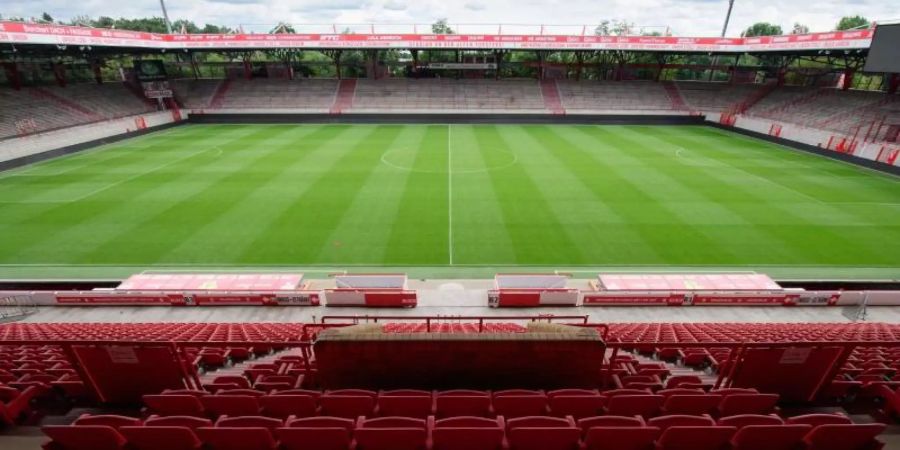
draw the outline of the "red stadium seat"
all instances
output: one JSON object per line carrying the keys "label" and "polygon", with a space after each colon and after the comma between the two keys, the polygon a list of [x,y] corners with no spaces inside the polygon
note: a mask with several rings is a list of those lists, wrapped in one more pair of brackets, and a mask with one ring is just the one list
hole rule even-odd
{"label": "red stadium seat", "polygon": [[432,444],[434,450],[501,450],[503,446],[505,427],[502,419],[491,419],[480,417],[455,417],[435,420],[431,426],[432,432]]}
{"label": "red stadium seat", "polygon": [[117,430],[109,426],[95,425],[86,425],[76,426],[43,426],[42,431],[52,440],[42,446],[46,450],[123,450],[127,441]]}
{"label": "red stadium seat", "polygon": [[286,427],[277,429],[276,432],[282,447],[286,450],[349,450],[352,443],[352,432],[356,423],[350,419],[331,417],[312,417],[292,420],[286,422]]}
{"label": "red stadium seat", "polygon": [[601,414],[602,410],[607,398],[594,391],[569,389],[563,390],[552,391],[548,393],[548,402],[551,415],[561,417],[568,416],[572,416],[577,419],[595,416]]}
{"label": "red stadium seat", "polygon": [[795,450],[803,447],[803,439],[813,427],[807,425],[748,425],[739,429],[731,439],[732,450]]}
{"label": "red stadium seat", "polygon": [[432,414],[433,400],[431,393],[426,394],[408,395],[395,395],[383,393],[378,397],[376,415],[384,417],[401,417],[426,418]]}
{"label": "red stadium seat", "polygon": [[435,413],[436,417],[440,418],[460,416],[470,416],[487,417],[492,414],[492,404],[490,395],[482,391],[457,390],[453,391],[448,391],[438,392],[435,397]]}
{"label": "red stadium seat", "polygon": [[277,443],[273,437],[271,431],[266,428],[237,428],[215,427],[201,427],[194,431],[203,443],[205,448],[212,450],[275,450],[277,447]]}
{"label": "red stadium seat", "polygon": [[191,428],[174,426],[150,426],[146,425],[141,427],[136,427],[128,426],[120,428],[119,432],[127,439],[129,448],[135,450],[197,450],[202,447],[202,443]]}
{"label": "red stadium seat", "polygon": [[141,426],[142,422],[141,419],[126,416],[114,415],[97,415],[83,414],[74,421],[71,425],[80,426],[90,425],[103,426],[108,426],[117,429],[123,426]]}
{"label": "red stadium seat", "polygon": [[884,424],[840,424],[832,425],[818,425],[803,438],[808,450],[881,450],[885,444],[875,438],[887,428]]}
{"label": "red stadium seat", "polygon": [[335,395],[330,393],[326,393],[319,398],[319,402],[321,409],[321,414],[328,416],[351,418],[355,419],[360,416],[370,416],[374,411],[376,400],[373,396],[349,395]]}
{"label": "red stadium seat", "polygon": [[540,416],[548,413],[548,397],[542,392],[501,391],[494,393],[492,403],[495,414],[509,418],[532,416]]}
{"label": "red stadium seat", "polygon": [[698,376],[690,375],[676,375],[678,376],[673,376],[667,379],[665,383],[665,388],[668,389],[679,388],[682,384],[687,383],[697,385],[703,384],[702,380]]}
{"label": "red stadium seat", "polygon": [[247,416],[258,415],[260,411],[259,403],[256,397],[244,395],[215,395],[203,397],[200,400],[207,414],[211,417],[217,417],[222,415],[235,416]]}
{"label": "red stadium seat", "polygon": [[647,421],[647,425],[656,427],[665,432],[668,428],[675,427],[693,427],[716,426],[715,422],[711,417],[707,416],[675,415],[670,415],[652,418]]}
{"label": "red stadium seat", "polygon": [[673,426],[662,432],[661,436],[657,439],[657,450],[724,450],[728,449],[732,437],[737,430],[733,427],[711,426]]}
{"label": "red stadium seat", "polygon": [[723,417],[744,414],[767,414],[771,413],[775,410],[779,397],[777,394],[734,394],[732,395],[726,395],[722,400],[719,406],[718,411],[719,416]]}
{"label": "red stadium seat", "polygon": [[663,414],[677,414],[696,415],[709,414],[716,411],[722,399],[721,395],[707,394],[702,395],[670,395],[665,401],[661,409]]}
{"label": "red stadium seat", "polygon": [[7,386],[0,386],[0,425],[5,424],[12,425],[29,410],[31,400],[39,394],[39,388],[35,387],[27,387],[23,391]]}
{"label": "red stadium seat", "polygon": [[850,418],[842,414],[808,414],[788,418],[785,422],[787,424],[799,424],[810,425],[814,427],[822,425],[849,424],[853,424]]}
{"label": "red stadium seat", "polygon": [[145,395],[142,397],[144,402],[152,413],[166,416],[169,415],[183,415],[200,417],[205,416],[205,409],[198,396],[186,395],[175,395],[166,394],[162,395]]}
{"label": "red stadium seat", "polygon": [[213,426],[213,422],[211,420],[204,418],[188,416],[168,416],[164,417],[158,416],[150,416],[144,422],[144,426],[171,427],[177,427],[188,428],[192,430],[201,427],[209,427]]}
{"label": "red stadium seat", "polygon": [[236,384],[238,389],[249,389],[251,386],[250,381],[246,377],[238,375],[230,375],[226,376],[218,376],[213,379],[213,383],[229,383]]}
{"label": "red stadium seat", "polygon": [[766,415],[746,414],[744,415],[740,415],[725,417],[718,419],[717,424],[721,426],[732,426],[740,429],[746,426],[753,425],[781,425],[785,423],[781,418],[776,415]]}
{"label": "red stadium seat", "polygon": [[372,419],[361,419],[358,423],[354,434],[358,450],[424,450],[427,446],[428,433],[426,420],[421,419],[402,417],[381,417]]}
{"label": "red stadium seat", "polygon": [[285,419],[291,416],[300,417],[307,417],[316,415],[317,406],[317,402],[315,398],[304,395],[270,395],[259,398],[261,413],[266,416]]}
{"label": "red stadium seat", "polygon": [[584,442],[584,448],[587,450],[651,450],[655,447],[655,442],[661,432],[658,428],[646,426],[598,426],[591,428],[586,432]]}
{"label": "red stadium seat", "polygon": [[511,450],[578,450],[581,432],[572,419],[549,417],[521,417],[510,419],[507,423],[507,438]]}
{"label": "red stadium seat", "polygon": [[652,417],[657,415],[664,401],[664,397],[659,395],[616,395],[608,400],[605,409],[605,413],[609,415],[626,416],[633,416]]}
{"label": "red stadium seat", "polygon": [[265,428],[271,431],[284,425],[284,421],[275,418],[260,416],[243,416],[241,417],[221,417],[215,422],[215,427],[236,428]]}

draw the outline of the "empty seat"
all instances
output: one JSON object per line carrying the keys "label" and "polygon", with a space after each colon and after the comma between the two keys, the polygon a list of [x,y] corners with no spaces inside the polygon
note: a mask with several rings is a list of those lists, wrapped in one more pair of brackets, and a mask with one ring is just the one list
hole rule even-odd
{"label": "empty seat", "polygon": [[142,425],[141,419],[126,416],[116,415],[97,415],[83,414],[74,421],[72,425],[80,426],[89,425],[108,426],[117,429],[123,426],[138,426]]}
{"label": "empty seat", "polygon": [[663,431],[665,431],[669,428],[677,426],[684,427],[694,427],[713,426],[717,424],[715,422],[711,417],[707,416],[675,415],[669,415],[652,418],[646,423],[650,426],[654,426],[659,428]]}
{"label": "empty seat", "polygon": [[542,392],[534,391],[509,390],[511,391],[499,391],[494,393],[492,403],[495,414],[510,418],[532,416],[541,416],[547,413],[548,401],[547,396]]}
{"label": "empty seat", "polygon": [[197,450],[201,448],[202,443],[191,428],[176,426],[146,426],[126,426],[119,429],[119,432],[128,440],[128,447],[134,450]]}
{"label": "empty seat", "polygon": [[504,430],[504,422],[500,419],[491,419],[480,417],[454,417],[435,420],[432,426],[432,444],[434,450],[499,450],[503,448]]}
{"label": "empty seat", "polygon": [[284,425],[283,421],[275,418],[260,416],[243,416],[241,417],[221,417],[215,424],[216,427],[238,428],[265,428],[271,431]]}
{"label": "empty seat", "polygon": [[548,404],[551,414],[555,416],[572,416],[577,419],[588,417],[592,417],[600,414],[606,402],[606,397],[601,395],[595,391],[566,390],[548,392]]}
{"label": "empty seat", "polygon": [[201,402],[208,415],[212,417],[217,417],[221,415],[236,416],[250,416],[259,414],[260,410],[257,398],[245,395],[214,395],[204,397],[200,399]]}
{"label": "empty seat", "polygon": [[880,450],[885,444],[875,438],[887,428],[884,424],[830,424],[815,427],[805,436],[804,441],[807,445],[808,450]]}
{"label": "empty seat", "polygon": [[491,413],[491,399],[489,394],[481,391],[461,390],[438,392],[435,397],[435,415],[439,418],[461,416],[467,416],[488,417]]}
{"label": "empty seat", "polygon": [[352,419],[329,417],[312,417],[289,420],[285,427],[275,430],[282,447],[286,450],[348,450],[352,442],[352,434],[355,424]]}
{"label": "empty seat", "polygon": [[254,428],[205,427],[197,428],[195,432],[208,450],[273,450],[278,446],[270,430],[262,427]]}
{"label": "empty seat", "polygon": [[381,394],[377,401],[377,415],[384,417],[390,416],[401,417],[426,418],[432,414],[433,403],[433,399],[431,395],[389,395]]}
{"label": "empty seat", "polygon": [[708,414],[716,411],[722,399],[721,395],[706,394],[702,395],[672,395],[667,397],[662,407],[663,414],[680,414],[695,415]]}
{"label": "empty seat", "polygon": [[180,427],[192,429],[192,430],[201,427],[209,427],[213,426],[213,422],[211,420],[204,418],[188,416],[150,416],[144,422],[144,426],[173,427]]}
{"label": "empty seat", "polygon": [[165,394],[161,395],[145,395],[142,397],[144,402],[152,413],[166,416],[171,415],[175,415],[180,416],[184,415],[201,417],[205,415],[205,409],[197,396],[189,395],[176,395]]}
{"label": "empty seat", "polygon": [[666,389],[678,388],[683,384],[699,385],[703,384],[702,380],[698,376],[690,375],[676,375],[678,376],[673,376],[667,379],[665,385]]}
{"label": "empty seat", "polygon": [[242,389],[248,389],[252,386],[249,381],[246,377],[238,375],[229,375],[227,376],[218,376],[213,379],[213,383],[229,383],[237,385],[237,388]]}
{"label": "empty seat", "polygon": [[719,405],[718,412],[721,417],[744,414],[768,414],[774,411],[780,396],[776,394],[735,394],[725,396]]}
{"label": "empty seat", "polygon": [[304,395],[270,395],[259,398],[261,413],[266,416],[285,419],[291,416],[298,417],[307,417],[316,415],[317,403],[315,398]]}
{"label": "empty seat", "polygon": [[328,393],[320,397],[319,402],[321,409],[321,414],[329,416],[349,418],[356,418],[360,416],[370,416],[373,412],[376,402],[375,398],[371,396],[351,395],[335,395]]}
{"label": "empty seat", "polygon": [[781,425],[785,423],[781,418],[773,414],[768,415],[744,414],[745,415],[740,415],[725,417],[718,419],[717,424],[723,426],[733,426],[739,429],[751,425]]}
{"label": "empty seat", "polygon": [[52,440],[44,445],[44,450],[120,450],[124,448],[126,440],[117,430],[109,426],[99,425],[85,425],[77,426],[72,425],[68,426],[43,426],[42,431]]}
{"label": "empty seat", "polygon": [[814,427],[821,425],[848,424],[852,423],[850,418],[842,414],[808,414],[806,415],[795,416],[786,419],[785,423],[790,424],[801,424],[810,425]]}
{"label": "empty seat", "polygon": [[647,426],[640,424],[613,424],[605,425],[599,421],[595,426],[591,426],[584,431],[584,449],[589,450],[652,450],[661,431],[659,428]]}
{"label": "empty seat", "polygon": [[610,415],[625,416],[633,416],[652,417],[657,415],[664,401],[664,397],[659,395],[616,395],[608,400],[605,409],[606,414]]}
{"label": "empty seat", "polygon": [[427,424],[425,420],[405,417],[381,417],[372,419],[361,419],[357,425],[354,434],[358,450],[422,450],[426,448],[427,436]]}
{"label": "empty seat", "polygon": [[657,441],[657,450],[726,450],[730,444],[730,440],[737,430],[733,427],[721,426],[673,426],[662,432]]}
{"label": "empty seat", "polygon": [[794,450],[802,447],[804,438],[813,427],[807,425],[748,425],[739,429],[731,439],[732,450]]}
{"label": "empty seat", "polygon": [[510,419],[507,423],[507,439],[511,450],[576,450],[579,446],[581,432],[572,419],[551,417],[521,417]]}

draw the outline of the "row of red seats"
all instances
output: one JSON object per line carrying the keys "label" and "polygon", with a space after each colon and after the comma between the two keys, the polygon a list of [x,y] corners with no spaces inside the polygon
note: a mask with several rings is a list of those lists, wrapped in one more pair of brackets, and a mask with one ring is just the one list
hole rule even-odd
{"label": "row of red seats", "polygon": [[609,337],[624,342],[697,344],[724,342],[777,342],[822,341],[832,342],[849,341],[863,341],[876,342],[900,340],[900,324],[872,323],[817,323],[803,324],[781,323],[609,323]]}
{"label": "row of red seats", "polygon": [[348,419],[335,417],[289,418],[285,421],[266,417],[222,417],[214,423],[207,419],[188,417],[151,417],[145,421],[123,416],[82,416],[70,426],[47,426],[42,429],[52,439],[43,446],[46,450],[197,450],[202,447],[211,450],[458,450],[757,450],[880,450],[884,445],[876,438],[886,427],[881,424],[858,425],[847,422],[845,416],[813,415],[795,418],[785,423],[776,416],[739,416],[715,421],[707,416],[666,416],[645,421],[638,417],[610,416],[581,419],[533,416],[512,419],[471,417],[433,418],[424,419],[393,417]]}
{"label": "row of red seats", "polygon": [[33,400],[56,393],[70,399],[83,399],[87,394],[84,384],[69,362],[62,349],[56,346],[32,345],[1,345],[0,350],[0,424],[15,424],[19,419],[30,411],[30,405]]}
{"label": "row of red seats", "polygon": [[521,325],[513,323],[484,323],[481,327],[476,323],[453,323],[439,322],[431,324],[430,329],[425,323],[385,323],[382,329],[384,333],[424,333],[428,332],[435,333],[523,333],[528,329]]}
{"label": "row of red seats", "polygon": [[620,415],[650,417],[668,414],[709,414],[719,417],[742,414],[767,414],[775,411],[779,396],[774,394],[763,394],[747,389],[725,389],[706,392],[701,390],[676,388],[652,394],[649,390],[623,389],[600,392],[596,390],[568,389],[552,391],[508,390],[495,392],[463,390],[433,392],[415,390],[375,391],[347,389],[324,392],[298,389],[267,392],[248,389],[219,390],[215,395],[202,391],[167,391],[158,395],[144,395],[143,400],[152,415],[184,415],[215,418],[224,415],[263,415],[283,418],[291,415],[301,417],[319,415],[352,418],[360,416],[396,416],[422,418],[433,415],[440,417],[463,416],[492,417],[496,416],[517,417],[540,415],[586,417],[601,415]]}
{"label": "row of red seats", "polygon": [[125,340],[148,341],[235,342],[280,342],[298,340],[302,336],[303,324],[295,323],[11,323],[0,325],[0,340],[42,341],[53,340]]}

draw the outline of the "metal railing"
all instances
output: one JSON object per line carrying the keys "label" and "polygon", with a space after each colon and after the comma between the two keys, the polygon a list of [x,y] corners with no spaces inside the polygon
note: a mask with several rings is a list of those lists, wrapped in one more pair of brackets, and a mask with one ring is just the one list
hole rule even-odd
{"label": "metal railing", "polygon": [[0,322],[4,322],[18,320],[37,311],[37,307],[33,300],[30,296],[10,296],[0,298]]}

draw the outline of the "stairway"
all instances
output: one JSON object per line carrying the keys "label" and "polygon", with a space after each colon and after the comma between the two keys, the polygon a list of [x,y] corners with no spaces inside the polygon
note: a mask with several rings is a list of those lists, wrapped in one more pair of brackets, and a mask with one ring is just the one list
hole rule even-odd
{"label": "stairway", "polygon": [[103,120],[104,117],[81,105],[76,102],[56,94],[49,90],[37,87],[35,87],[30,91],[34,96],[48,99],[59,104],[65,108],[77,113],[83,115],[93,121]]}
{"label": "stairway", "polygon": [[211,108],[221,108],[223,104],[226,95],[231,86],[232,80],[228,79],[224,79],[217,87],[215,92],[211,98],[208,106]]}
{"label": "stairway", "polygon": [[555,115],[565,115],[566,112],[563,106],[556,81],[552,79],[540,81],[541,90],[545,108]]}
{"label": "stairway", "polygon": [[342,79],[339,83],[333,104],[330,109],[330,114],[341,114],[352,108],[354,95],[356,88],[357,79]]}
{"label": "stairway", "polygon": [[766,83],[752,93],[740,103],[731,108],[734,114],[743,114],[771,93],[778,87],[777,83]]}
{"label": "stairway", "polygon": [[662,83],[667,95],[671,102],[671,106],[673,110],[681,111],[685,111],[690,109],[686,103],[681,95],[680,91],[675,83],[670,81],[666,81]]}
{"label": "stairway", "polygon": [[234,365],[220,368],[216,370],[208,371],[200,375],[200,380],[203,385],[211,384],[216,378],[224,376],[244,376],[244,371],[252,366],[260,364],[273,364],[281,358],[288,356],[302,356],[302,352],[300,348],[290,348],[283,350],[274,352],[270,354],[261,357],[248,359]]}
{"label": "stairway", "polygon": [[630,353],[638,363],[663,363],[669,371],[670,373],[667,379],[677,376],[694,376],[699,377],[704,385],[714,386],[718,378],[718,376],[706,370],[700,370],[685,366],[681,366],[676,363],[655,359],[636,352],[634,353]]}

